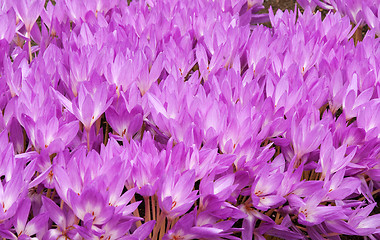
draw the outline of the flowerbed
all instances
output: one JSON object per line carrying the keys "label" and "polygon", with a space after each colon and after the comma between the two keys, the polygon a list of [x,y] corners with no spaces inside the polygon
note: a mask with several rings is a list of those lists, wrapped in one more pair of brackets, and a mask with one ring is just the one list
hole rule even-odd
{"label": "flowerbed", "polygon": [[[262,239],[273,237],[288,239],[340,239],[341,235],[367,236],[372,240],[380,237],[380,215],[374,213],[380,178],[380,50],[378,14],[372,4],[354,17],[332,3],[318,2],[321,7],[337,9],[337,13],[329,12],[322,21],[320,12],[313,13],[314,2],[300,1],[305,8],[303,13],[296,11],[259,14],[263,1],[176,1],[168,0],[131,2],[112,0],[84,1],[68,0],[44,3],[40,0],[4,1],[0,5],[0,75],[1,80],[0,149],[0,237],[8,239]],[[351,37],[366,22],[371,28],[357,45]],[[270,20],[271,28],[258,24]]]}

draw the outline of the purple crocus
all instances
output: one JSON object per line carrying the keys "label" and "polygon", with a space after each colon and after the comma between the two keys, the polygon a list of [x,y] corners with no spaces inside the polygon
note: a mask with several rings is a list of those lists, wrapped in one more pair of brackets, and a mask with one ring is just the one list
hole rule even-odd
{"label": "purple crocus", "polygon": [[56,239],[62,237],[68,237],[72,239],[78,239],[79,235],[74,228],[74,224],[76,224],[76,218],[74,214],[70,208],[66,204],[62,206],[62,209],[54,202],[50,199],[42,195],[42,202],[43,206],[51,220],[56,223],[58,228],[49,229],[49,231],[44,235],[43,240],[49,240]]}
{"label": "purple crocus", "polygon": [[252,202],[253,206],[261,210],[268,210],[269,208],[278,206],[286,202],[286,201],[283,197],[276,194],[276,189],[280,186],[284,176],[280,173],[276,173],[269,175],[269,170],[263,170],[260,174],[256,179],[252,186],[251,194]]}
{"label": "purple crocus", "polygon": [[86,131],[87,135],[87,145],[89,151],[90,149],[90,131],[92,126],[101,116],[108,108],[112,103],[114,97],[110,97],[110,89],[107,82],[94,82],[92,87],[90,82],[79,84],[78,98],[77,97],[71,101],[69,100],[60,93],[56,91],[57,97],[61,103],[64,107],[78,118],[82,123]]}
{"label": "purple crocus", "polygon": [[328,220],[343,219],[347,219],[347,217],[341,210],[341,206],[335,206],[327,205],[329,206],[319,205],[322,199],[326,196],[327,190],[323,189],[315,189],[314,193],[304,199],[302,199],[297,196],[293,194],[288,197],[289,205],[297,209],[298,213],[298,222],[302,224],[307,226],[311,226],[316,225],[324,221]]}
{"label": "purple crocus", "polygon": [[12,239],[31,239],[31,236],[36,235],[40,240],[47,230],[47,222],[49,218],[47,213],[42,213],[36,216],[32,219],[28,221],[29,213],[31,206],[31,202],[29,198],[25,198],[20,204],[17,213],[13,219],[14,223],[14,227],[17,234],[17,238],[15,235]]}
{"label": "purple crocus", "polygon": [[[289,133],[293,142],[294,153],[298,159],[301,159],[304,154],[309,153],[317,149],[322,142],[325,137],[327,133],[324,122],[319,120],[319,112],[313,110],[309,112],[303,116],[299,115],[299,113],[295,113],[293,117],[292,116],[291,127]],[[310,135],[316,138],[309,138]]]}
{"label": "purple crocus", "polygon": [[[15,34],[16,30],[15,15],[14,11],[11,10],[7,12],[1,12],[0,10],[0,21],[5,24],[0,28],[0,41],[3,40],[7,41],[9,43],[11,42]],[[2,61],[1,59],[0,62]]]}
{"label": "purple crocus", "polygon": [[44,7],[44,1],[42,0],[35,0],[29,1],[25,0],[22,0],[14,2],[14,8],[17,14],[17,17],[21,19],[21,20],[24,24],[27,32],[27,36],[25,37],[29,37],[29,35],[35,22],[42,11]]}
{"label": "purple crocus", "polygon": [[190,209],[196,199],[198,198],[197,193],[199,191],[192,191],[195,181],[195,175],[193,170],[184,172],[183,174],[176,174],[171,168],[163,180],[163,181],[158,191],[158,200],[160,207],[165,214],[170,218],[174,218],[181,215]]}
{"label": "purple crocus", "polygon": [[123,91],[119,93],[121,96],[118,100],[114,101],[113,105],[105,112],[106,118],[113,130],[121,137],[125,137],[129,140],[139,131],[142,126],[143,122],[143,110],[141,106],[141,98],[139,98],[140,95],[136,87],[131,87],[126,93]]}
{"label": "purple crocus", "polygon": [[99,193],[97,189],[89,187],[85,187],[81,194],[79,195],[72,190],[70,188],[68,192],[68,197],[69,205],[72,209],[74,213],[77,217],[83,221],[87,220],[92,222],[92,224],[103,224],[109,221],[114,213],[115,209],[114,207],[108,205],[105,198]]}

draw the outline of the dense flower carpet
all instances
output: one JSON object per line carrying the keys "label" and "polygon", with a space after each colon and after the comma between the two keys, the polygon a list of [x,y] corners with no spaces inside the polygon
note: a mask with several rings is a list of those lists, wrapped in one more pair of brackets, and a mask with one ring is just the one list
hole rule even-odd
{"label": "dense flower carpet", "polygon": [[[377,202],[380,188],[380,1],[306,0],[298,1],[302,9],[264,13],[263,0],[148,0],[144,1],[108,0],[0,0],[0,186],[0,239],[123,239],[127,240],[162,239],[338,239],[347,236],[361,236],[367,239],[380,239],[380,218]],[[328,10],[327,14],[321,14],[321,8]]]}

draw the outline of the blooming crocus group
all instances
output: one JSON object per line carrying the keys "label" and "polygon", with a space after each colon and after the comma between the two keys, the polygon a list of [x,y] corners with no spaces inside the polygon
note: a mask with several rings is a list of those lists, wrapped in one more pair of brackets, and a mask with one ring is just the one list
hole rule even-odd
{"label": "blooming crocus group", "polygon": [[[371,239],[380,238],[380,223],[376,205],[380,184],[380,73],[379,6],[369,1],[300,1],[304,11],[299,10],[261,14],[263,1],[153,0],[140,1],[104,0],[91,1],[63,0],[50,1],[2,0],[0,4],[0,166],[0,237],[6,239],[260,239],[272,237],[287,239],[339,239],[341,235],[367,236]],[[352,35],[365,23],[370,27],[361,42]],[[312,13],[316,6],[335,9],[322,18],[320,12]],[[269,21],[271,28],[260,24]]]}

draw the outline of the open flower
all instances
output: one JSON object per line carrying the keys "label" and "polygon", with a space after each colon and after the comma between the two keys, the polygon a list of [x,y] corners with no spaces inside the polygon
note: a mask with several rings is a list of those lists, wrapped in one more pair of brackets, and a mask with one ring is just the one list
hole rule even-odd
{"label": "open flower", "polygon": [[56,91],[56,95],[59,100],[64,107],[78,118],[83,124],[87,132],[91,127],[100,116],[106,111],[113,101],[113,97],[109,97],[109,88],[107,82],[97,83],[92,83],[88,82],[79,85],[78,97],[77,97],[71,101],[69,100],[60,93]]}
{"label": "open flower", "polygon": [[27,239],[36,234],[40,239],[44,235],[47,229],[46,225],[49,218],[48,213],[42,213],[34,217],[33,219],[29,220],[29,214],[31,206],[31,202],[29,198],[25,198],[20,204],[17,213],[14,218],[14,225],[17,235],[12,239]]}
{"label": "open flower", "polygon": [[41,13],[44,7],[44,1],[42,0],[22,0],[18,1],[14,1],[14,8],[17,14],[18,18],[20,18],[24,24],[27,32],[29,35],[32,29],[32,28],[36,21],[38,17]]}
{"label": "open flower", "polygon": [[188,211],[198,197],[197,194],[198,191],[192,191],[195,181],[195,175],[194,170],[187,171],[181,174],[175,173],[172,168],[171,168],[164,178],[161,186],[158,191],[158,199],[160,207],[166,215],[170,218],[174,218],[183,214]]}
{"label": "open flower", "polygon": [[293,194],[288,196],[289,205],[297,209],[298,209],[298,222],[306,226],[311,226],[319,224],[327,220],[343,219],[347,219],[347,217],[342,210],[340,206],[330,206],[320,205],[322,199],[326,196],[327,190],[323,189],[318,189],[316,188],[313,194],[303,199]]}
{"label": "open flower", "polygon": [[[106,200],[98,190],[91,187],[86,187],[80,195],[79,195],[72,190],[70,188],[68,192],[68,197],[69,205],[77,217],[82,220],[92,220],[92,224],[103,224],[109,221],[113,214],[115,209],[113,206],[109,206]],[[90,217],[90,219],[87,218]]]}
{"label": "open flower", "polygon": [[276,173],[269,175],[269,171],[264,170],[260,174],[256,179],[252,186],[251,195],[253,206],[261,210],[268,210],[269,208],[276,207],[282,204],[287,201],[283,197],[276,194],[279,187],[283,179],[283,173]]}

